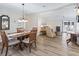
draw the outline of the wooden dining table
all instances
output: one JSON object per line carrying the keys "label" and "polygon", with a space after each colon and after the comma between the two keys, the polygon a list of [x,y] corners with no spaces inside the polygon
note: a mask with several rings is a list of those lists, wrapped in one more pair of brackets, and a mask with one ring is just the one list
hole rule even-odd
{"label": "wooden dining table", "polygon": [[25,31],[23,32],[18,33],[16,32],[17,33],[13,33],[6,35],[10,38],[15,38],[27,35],[29,35],[30,31]]}
{"label": "wooden dining table", "polygon": [[22,45],[22,41],[24,36],[29,36],[30,32],[31,31],[23,31],[25,32],[13,33],[7,35],[9,39],[10,38],[18,38],[16,39],[20,40],[20,49],[23,50]]}

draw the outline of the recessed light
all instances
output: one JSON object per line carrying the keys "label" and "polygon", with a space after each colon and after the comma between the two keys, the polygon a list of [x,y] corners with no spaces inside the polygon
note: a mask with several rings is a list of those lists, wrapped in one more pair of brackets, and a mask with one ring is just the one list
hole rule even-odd
{"label": "recessed light", "polygon": [[46,7],[44,4],[42,7]]}

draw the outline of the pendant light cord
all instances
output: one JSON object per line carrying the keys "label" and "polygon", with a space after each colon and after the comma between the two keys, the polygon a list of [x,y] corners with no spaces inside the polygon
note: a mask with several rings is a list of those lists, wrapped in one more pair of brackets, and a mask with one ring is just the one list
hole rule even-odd
{"label": "pendant light cord", "polygon": [[21,5],[23,6],[23,10],[22,15],[23,13],[23,20],[24,18],[24,3]]}

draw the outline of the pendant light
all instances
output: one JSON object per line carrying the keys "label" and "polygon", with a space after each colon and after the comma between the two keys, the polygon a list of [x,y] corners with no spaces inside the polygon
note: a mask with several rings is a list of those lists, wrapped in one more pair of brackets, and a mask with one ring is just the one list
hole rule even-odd
{"label": "pendant light", "polygon": [[79,15],[79,4],[76,4],[76,14]]}
{"label": "pendant light", "polygon": [[25,19],[24,12],[24,3],[22,4],[23,8],[22,13],[22,18],[19,20],[17,21],[22,22],[29,22],[27,21],[29,20]]}
{"label": "pendant light", "polygon": [[77,8],[77,15],[79,15],[79,5]]}

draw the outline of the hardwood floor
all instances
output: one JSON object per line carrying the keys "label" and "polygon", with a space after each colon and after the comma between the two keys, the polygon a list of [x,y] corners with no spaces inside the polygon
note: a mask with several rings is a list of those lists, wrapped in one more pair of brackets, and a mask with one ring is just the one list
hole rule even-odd
{"label": "hardwood floor", "polygon": [[[28,48],[26,48],[22,51],[15,49],[17,48],[11,48],[13,47],[9,48],[8,56],[79,56],[79,46],[77,46],[71,43],[70,43],[67,47],[66,42],[64,39],[63,40],[61,36],[54,38],[49,38],[45,36],[38,36],[37,39],[37,48],[35,49],[36,48],[32,48],[32,52],[30,54]],[[4,54],[5,50],[2,55],[1,53],[0,55],[2,56],[6,55]],[[1,50],[1,44],[0,46],[0,52]]]}

